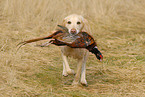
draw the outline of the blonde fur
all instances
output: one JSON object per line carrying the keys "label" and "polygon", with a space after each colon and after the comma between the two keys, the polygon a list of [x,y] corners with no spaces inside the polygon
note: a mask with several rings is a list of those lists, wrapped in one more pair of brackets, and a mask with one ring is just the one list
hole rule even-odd
{"label": "blonde fur", "polygon": [[[72,84],[74,85],[78,85],[79,83],[79,79],[80,81],[82,85],[87,85],[86,76],[85,78],[85,73],[86,69],[85,68],[86,62],[88,55],[88,51],[85,49],[75,48],[71,48],[67,46],[63,46],[65,47],[61,47],[63,62],[63,76],[68,76],[68,74],[75,74],[73,70],[71,69],[70,68],[68,62],[67,57],[72,57],[78,60],[77,69],[76,74],[74,80]],[[71,15],[70,15],[65,18],[64,18],[63,22],[63,26],[67,27],[69,29],[69,33],[72,33],[70,32],[71,30],[72,29],[76,29],[76,33],[78,33],[83,30],[84,31],[86,31],[86,29],[88,33],[88,28],[86,25],[87,22],[81,15],[73,14]],[[80,24],[77,24],[77,22],[80,22]],[[69,23],[67,22],[71,22],[71,24]],[[81,76],[81,80],[80,80],[80,76]]]}

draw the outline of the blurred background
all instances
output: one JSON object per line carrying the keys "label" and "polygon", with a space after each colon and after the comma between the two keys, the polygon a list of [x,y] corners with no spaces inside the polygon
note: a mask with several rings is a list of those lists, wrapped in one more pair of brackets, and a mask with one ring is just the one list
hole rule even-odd
{"label": "blurred background", "polygon": [[[54,96],[58,97],[81,96],[81,97],[112,96],[116,97],[129,96],[129,97],[138,96],[142,97],[145,96],[145,28],[145,0],[0,0],[0,96],[5,97],[13,96],[15,97],[32,96],[36,97],[38,96],[43,97]],[[92,34],[98,44],[99,49],[101,50],[104,56],[104,62],[99,62],[91,52],[87,64],[87,75],[88,87],[80,87],[82,86],[76,88],[71,86],[74,76],[62,77],[62,62],[61,55],[59,47],[52,45],[45,48],[35,47],[36,42],[22,47],[18,52],[16,46],[19,42],[30,39],[45,36],[50,34],[49,32],[56,29],[57,24],[61,24],[63,18],[73,13],[81,15],[88,20],[88,24],[90,25]],[[75,60],[70,58],[71,66],[74,70],[77,64]]]}

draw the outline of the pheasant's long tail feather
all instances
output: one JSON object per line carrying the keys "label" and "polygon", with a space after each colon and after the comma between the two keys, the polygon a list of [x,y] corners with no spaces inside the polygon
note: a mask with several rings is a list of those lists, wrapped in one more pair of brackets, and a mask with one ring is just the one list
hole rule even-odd
{"label": "pheasant's long tail feather", "polygon": [[[38,41],[47,39],[51,39],[52,38],[51,34],[50,36],[38,38],[29,40],[22,42],[21,42],[17,45],[18,49],[16,50],[18,50],[24,45],[28,43],[30,43]],[[19,47],[18,48],[18,46],[19,46]]]}
{"label": "pheasant's long tail feather", "polygon": [[17,46],[17,48],[18,46],[17,51],[24,45],[27,44],[25,41],[24,42],[20,42]]}

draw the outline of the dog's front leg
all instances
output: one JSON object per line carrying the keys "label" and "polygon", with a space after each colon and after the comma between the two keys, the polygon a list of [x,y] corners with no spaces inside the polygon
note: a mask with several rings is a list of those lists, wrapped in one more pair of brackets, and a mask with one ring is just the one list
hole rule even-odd
{"label": "dog's front leg", "polygon": [[82,65],[81,80],[81,84],[85,86],[87,86],[86,75],[86,63],[88,56],[89,52],[86,52],[86,56],[85,54],[84,59]]}
{"label": "dog's front leg", "polygon": [[71,69],[70,68],[68,63],[67,56],[64,55],[62,51],[63,66],[63,76],[68,76],[68,74],[75,74],[73,70]]}

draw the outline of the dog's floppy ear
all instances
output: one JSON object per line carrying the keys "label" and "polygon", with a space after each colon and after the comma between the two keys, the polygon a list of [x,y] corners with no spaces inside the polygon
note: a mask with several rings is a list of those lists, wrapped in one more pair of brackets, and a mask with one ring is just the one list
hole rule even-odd
{"label": "dog's floppy ear", "polygon": [[91,34],[91,29],[89,24],[87,20],[88,19],[86,19],[82,17],[82,21],[84,25],[83,29],[81,30],[87,32]]}

